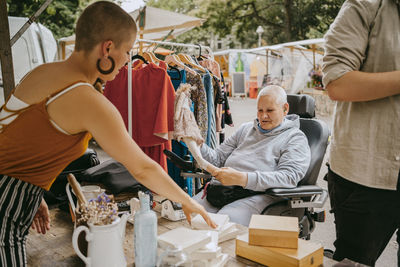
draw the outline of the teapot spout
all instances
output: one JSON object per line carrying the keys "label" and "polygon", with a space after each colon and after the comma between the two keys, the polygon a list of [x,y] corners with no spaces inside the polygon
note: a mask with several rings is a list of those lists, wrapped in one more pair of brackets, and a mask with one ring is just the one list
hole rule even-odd
{"label": "teapot spout", "polygon": [[120,219],[119,227],[119,231],[121,238],[121,240],[124,240],[125,234],[126,224],[128,217],[128,215],[127,214],[123,214]]}

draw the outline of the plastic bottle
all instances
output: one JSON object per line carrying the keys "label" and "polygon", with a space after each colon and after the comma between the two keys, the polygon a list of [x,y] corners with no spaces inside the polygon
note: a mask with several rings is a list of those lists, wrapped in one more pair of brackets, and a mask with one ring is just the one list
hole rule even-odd
{"label": "plastic bottle", "polygon": [[149,195],[139,191],[140,211],[136,212],[134,218],[134,239],[135,261],[135,267],[152,267],[156,266],[157,260],[157,217],[155,213],[150,208],[150,199]]}

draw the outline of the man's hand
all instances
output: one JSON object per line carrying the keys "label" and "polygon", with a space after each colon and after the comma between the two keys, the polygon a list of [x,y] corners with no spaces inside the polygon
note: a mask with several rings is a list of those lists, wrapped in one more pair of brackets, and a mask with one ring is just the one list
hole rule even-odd
{"label": "man's hand", "polygon": [[46,231],[50,230],[50,216],[49,212],[48,207],[44,199],[42,199],[41,203],[34,217],[31,227],[37,231],[39,233],[45,234],[47,232]]}
{"label": "man's hand", "polygon": [[217,226],[211,219],[206,211],[203,206],[202,207],[199,203],[192,199],[191,200],[190,198],[189,203],[182,203],[182,208],[186,217],[186,218],[190,225],[191,223],[191,214],[193,213],[197,213],[201,215],[209,226],[213,228],[216,228]]}
{"label": "man's hand", "polygon": [[217,176],[221,169],[211,164],[208,164],[207,167],[206,171],[210,173],[211,175],[215,177],[216,176]]}
{"label": "man's hand", "polygon": [[228,167],[224,167],[219,170],[219,171],[215,176],[215,178],[219,180],[222,184],[227,186],[236,185],[244,187],[247,185],[247,173],[238,171],[233,169],[233,168]]}

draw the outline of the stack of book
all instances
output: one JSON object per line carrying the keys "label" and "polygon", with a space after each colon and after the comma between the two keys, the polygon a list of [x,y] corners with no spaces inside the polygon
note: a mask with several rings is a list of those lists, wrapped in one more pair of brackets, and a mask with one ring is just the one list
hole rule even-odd
{"label": "stack of book", "polygon": [[221,253],[221,249],[218,245],[218,235],[216,231],[200,230],[195,230],[183,227],[181,227],[169,231],[158,236],[158,244],[161,249],[164,250],[172,248],[178,248],[188,255],[195,267],[224,266],[228,260],[228,255]]}
{"label": "stack of book", "polygon": [[222,214],[208,213],[211,219],[217,224],[217,228],[214,229],[207,225],[207,224],[201,215],[196,215],[192,220],[191,225],[193,229],[202,230],[208,230],[217,232],[218,236],[218,243],[220,243],[228,240],[233,239],[238,235],[246,231],[244,227],[235,223],[229,222],[229,216]]}
{"label": "stack of book", "polygon": [[200,215],[196,215],[192,220],[192,229],[182,227],[171,230],[158,236],[158,244],[161,249],[164,250],[168,248],[179,248],[185,252],[191,259],[194,267],[216,267],[223,266],[227,263],[229,256],[226,254],[222,253],[221,248],[218,244],[227,240],[235,238],[239,234],[244,232],[244,228],[233,223],[229,222],[229,217],[226,215],[215,214],[209,213],[210,217],[218,226],[216,229],[210,228]]}
{"label": "stack of book", "polygon": [[297,238],[299,234],[298,225],[298,219],[294,217],[275,216],[265,215],[253,215],[250,222],[248,234],[241,235],[236,238],[236,255],[240,256],[259,263],[272,267],[277,266],[281,267],[288,266],[320,266],[323,262],[323,247],[319,244]]}

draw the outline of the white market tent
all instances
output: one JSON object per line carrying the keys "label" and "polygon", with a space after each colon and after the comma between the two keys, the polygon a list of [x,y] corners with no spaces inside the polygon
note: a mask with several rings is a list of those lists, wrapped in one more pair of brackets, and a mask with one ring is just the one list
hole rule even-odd
{"label": "white market tent", "polygon": [[[270,51],[279,51],[285,48],[297,49],[300,50],[307,51],[311,51],[314,53],[321,53],[320,49],[322,48],[324,43],[324,39],[323,38],[319,38],[317,39],[311,39],[285,43],[267,46],[265,46],[249,49],[231,49],[215,52],[214,51],[214,56],[223,55],[225,55],[234,52],[249,53],[253,53],[266,56],[269,50]],[[308,49],[303,46],[307,46],[305,45],[313,47],[310,49]]]}
{"label": "white market tent", "polygon": [[[182,14],[161,9],[147,6],[129,13],[135,20],[140,28],[141,28],[139,34],[144,35],[139,38],[141,39],[154,40],[172,39],[194,28],[194,27],[201,26],[205,20],[203,19]],[[144,14],[145,20],[143,30],[142,27],[141,18],[139,17],[140,13]]]}
{"label": "white market tent", "polygon": [[[133,17],[137,24],[139,29],[138,37],[141,39],[152,40],[165,40],[172,39],[198,26],[201,26],[205,20],[195,17],[182,14],[148,6],[144,7],[128,13]],[[60,58],[65,59],[73,50],[73,46],[75,42],[75,34],[70,36],[59,39],[60,49]]]}
{"label": "white market tent", "polygon": [[307,45],[310,46],[315,45],[317,49],[317,47],[321,47],[323,44],[324,43],[324,39],[323,38],[320,38],[316,39],[310,39],[298,41],[290,42],[279,44],[268,46],[266,46],[250,49],[247,50],[251,52],[255,51],[259,51],[268,49],[273,50],[278,50],[284,47],[291,47],[304,48],[303,46]]}
{"label": "white market tent", "polygon": [[304,88],[310,79],[309,75],[310,71],[318,69],[323,53],[323,47],[324,39],[314,39],[304,40],[248,49],[231,49],[222,51],[214,52],[215,59],[220,62],[226,62],[227,72],[229,76],[238,71],[237,67],[239,59],[245,68],[239,71],[245,71],[247,81],[252,81],[259,87],[264,83],[266,78],[271,79],[274,84],[278,84],[284,87],[288,93],[295,93]]}

